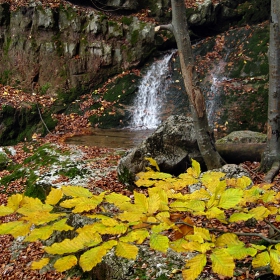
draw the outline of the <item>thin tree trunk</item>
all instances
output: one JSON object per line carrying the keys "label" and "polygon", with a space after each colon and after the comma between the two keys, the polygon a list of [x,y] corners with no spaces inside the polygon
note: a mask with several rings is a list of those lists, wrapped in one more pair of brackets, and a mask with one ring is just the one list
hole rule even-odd
{"label": "thin tree trunk", "polygon": [[198,82],[197,75],[195,68],[194,59],[188,29],[186,14],[185,0],[172,0],[172,24],[160,26],[155,30],[163,29],[167,29],[173,32],[177,43],[181,67],[182,74],[186,91],[190,102],[190,106],[195,129],[199,148],[206,165],[208,169],[220,168],[224,162],[215,147],[213,134],[208,124],[208,122],[204,97]]}
{"label": "thin tree trunk", "polygon": [[263,155],[261,165],[261,169],[265,171],[271,169],[267,174],[265,180],[271,182],[279,170],[280,164],[280,95],[280,25],[280,0],[271,0],[271,11],[270,34],[269,57],[269,89],[268,112],[267,137],[267,146],[266,150]]}

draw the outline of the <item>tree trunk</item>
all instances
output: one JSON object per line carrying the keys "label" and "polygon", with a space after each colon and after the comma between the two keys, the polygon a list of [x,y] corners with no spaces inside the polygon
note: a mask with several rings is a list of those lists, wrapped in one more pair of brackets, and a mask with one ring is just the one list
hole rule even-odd
{"label": "tree trunk", "polygon": [[160,29],[167,29],[173,32],[177,43],[181,67],[182,74],[186,91],[190,102],[190,106],[199,148],[206,165],[208,169],[220,168],[224,162],[215,147],[213,134],[208,124],[205,102],[203,94],[200,88],[194,64],[194,59],[188,29],[186,14],[185,0],[171,0],[172,8],[172,23],[168,25],[160,26],[156,29],[156,31]]}
{"label": "tree trunk", "polygon": [[270,34],[269,57],[269,89],[268,112],[267,137],[267,147],[262,157],[261,169],[265,171],[270,170],[267,174],[265,180],[268,181],[272,181],[272,180],[278,171],[280,166],[280,126],[279,128],[280,120],[280,52],[280,28],[279,24],[280,18],[280,0],[271,0],[271,11]]}

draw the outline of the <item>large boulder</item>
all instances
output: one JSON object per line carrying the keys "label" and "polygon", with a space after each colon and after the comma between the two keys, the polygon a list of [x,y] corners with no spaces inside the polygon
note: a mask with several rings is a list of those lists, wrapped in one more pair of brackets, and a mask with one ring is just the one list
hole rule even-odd
{"label": "large boulder", "polygon": [[185,171],[192,158],[194,159],[201,163],[202,163],[202,158],[198,148],[192,118],[183,116],[171,116],[161,125],[158,128],[152,135],[145,140],[137,147],[129,151],[120,161],[117,169],[119,178],[121,182],[130,184],[135,178],[135,174],[144,170],[150,163],[144,158],[151,157],[156,160],[161,171],[177,175]]}

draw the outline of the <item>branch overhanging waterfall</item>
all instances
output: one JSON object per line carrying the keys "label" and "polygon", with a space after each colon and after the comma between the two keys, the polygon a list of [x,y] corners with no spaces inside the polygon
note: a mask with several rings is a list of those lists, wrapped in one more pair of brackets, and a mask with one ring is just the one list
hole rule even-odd
{"label": "branch overhanging waterfall", "polygon": [[134,110],[130,127],[132,129],[155,129],[161,122],[160,118],[161,108],[165,98],[165,92],[168,86],[171,82],[169,78],[170,71],[169,62],[174,53],[174,50],[173,52],[164,56],[163,59],[157,61],[152,64],[143,78],[139,87],[138,93],[135,99],[134,104]]}

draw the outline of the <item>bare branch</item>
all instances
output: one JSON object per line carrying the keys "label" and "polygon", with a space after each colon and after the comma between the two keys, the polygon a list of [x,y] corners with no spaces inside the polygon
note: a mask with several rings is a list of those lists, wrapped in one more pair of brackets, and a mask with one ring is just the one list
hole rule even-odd
{"label": "bare branch", "polygon": [[157,32],[161,30],[167,30],[173,33],[173,28],[172,24],[169,24],[165,25],[160,25],[155,27],[155,32]]}

